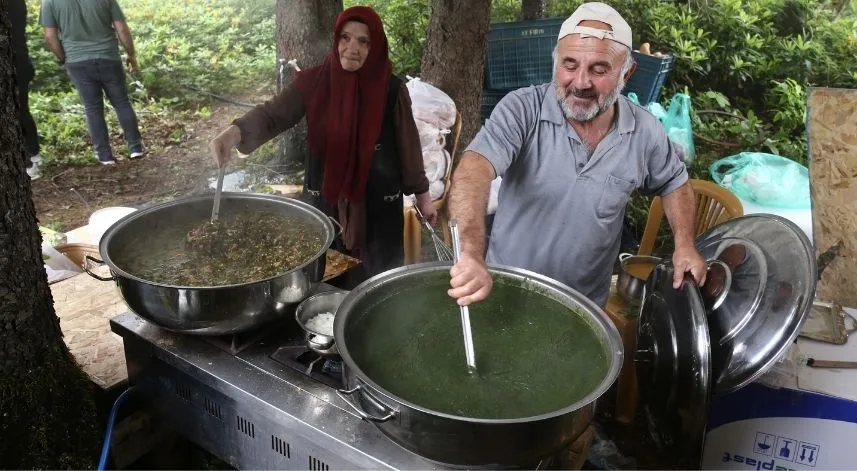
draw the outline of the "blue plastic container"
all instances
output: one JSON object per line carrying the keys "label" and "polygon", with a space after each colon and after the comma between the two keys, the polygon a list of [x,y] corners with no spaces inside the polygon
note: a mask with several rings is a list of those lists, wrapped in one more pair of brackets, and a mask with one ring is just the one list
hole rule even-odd
{"label": "blue plastic container", "polygon": [[485,89],[512,89],[549,82],[552,80],[553,68],[552,52],[564,18],[545,18],[536,20],[507,23],[494,23],[489,28],[486,60]]}
{"label": "blue plastic container", "polygon": [[[488,90],[510,90],[550,82],[553,77],[553,61],[552,54],[564,17],[555,17],[534,20],[508,23],[495,23],[490,26],[485,62],[484,87]],[[637,63],[637,68],[623,91],[626,95],[631,92],[636,93],[642,106],[658,100],[663,86],[671,69],[673,60],[672,56],[660,57],[644,55],[633,51],[633,58]],[[487,117],[485,104],[483,99],[483,119]]]}
{"label": "blue plastic container", "polygon": [[500,100],[513,89],[503,89],[499,90],[493,89],[485,89],[482,91],[481,108],[481,121],[483,122],[490,117],[491,112]]}

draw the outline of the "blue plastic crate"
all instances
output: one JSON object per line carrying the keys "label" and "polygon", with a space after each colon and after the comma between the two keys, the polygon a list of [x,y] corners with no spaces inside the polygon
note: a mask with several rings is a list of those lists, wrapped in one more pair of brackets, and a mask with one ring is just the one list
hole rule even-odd
{"label": "blue plastic crate", "polygon": [[494,108],[505,95],[509,93],[513,89],[503,89],[499,90],[495,89],[485,89],[482,91],[481,110],[481,118],[482,122],[489,118]]}
{"label": "blue plastic crate", "polygon": [[634,51],[633,58],[637,64],[637,68],[632,76],[628,81],[622,93],[626,95],[632,92],[636,94],[641,105],[645,105],[652,102],[659,100],[660,94],[669,72],[672,66],[673,60],[672,56],[659,57],[642,54]]}
{"label": "blue plastic crate", "polygon": [[550,82],[553,75],[553,63],[552,54],[564,17],[557,17],[509,23],[494,23],[489,28],[486,58],[485,89],[511,89]]}

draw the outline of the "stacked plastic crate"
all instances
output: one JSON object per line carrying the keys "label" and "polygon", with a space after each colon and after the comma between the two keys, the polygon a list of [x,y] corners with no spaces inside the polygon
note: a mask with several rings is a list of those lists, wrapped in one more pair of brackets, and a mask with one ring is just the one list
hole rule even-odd
{"label": "stacked plastic crate", "polygon": [[[487,51],[485,61],[484,86],[482,94],[481,117],[483,121],[489,117],[491,112],[502,97],[513,90],[531,85],[536,85],[551,82],[553,74],[553,63],[552,52],[564,18],[556,17],[527,21],[492,24],[489,30]],[[657,101],[661,90],[672,64],[672,56],[657,57],[643,54],[633,51],[634,58],[637,63],[637,69],[626,85],[623,94],[635,92],[641,104]]]}

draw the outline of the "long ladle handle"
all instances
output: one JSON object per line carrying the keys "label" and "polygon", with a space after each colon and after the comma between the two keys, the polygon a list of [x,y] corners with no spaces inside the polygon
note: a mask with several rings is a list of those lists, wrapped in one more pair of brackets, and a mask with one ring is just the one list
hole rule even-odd
{"label": "long ladle handle", "polygon": [[[469,312],[468,306],[459,306],[460,310],[464,341],[465,352],[467,365],[472,371],[476,369],[475,356]],[[460,243],[458,226],[456,218],[452,218],[449,222],[449,227],[451,232],[453,248],[454,263],[458,263],[460,256]]]}
{"label": "long ladle handle", "polygon": [[226,164],[222,164],[219,169],[218,176],[213,205],[211,219],[211,223],[215,223],[218,219],[219,215],[220,203],[224,178],[225,176]]}

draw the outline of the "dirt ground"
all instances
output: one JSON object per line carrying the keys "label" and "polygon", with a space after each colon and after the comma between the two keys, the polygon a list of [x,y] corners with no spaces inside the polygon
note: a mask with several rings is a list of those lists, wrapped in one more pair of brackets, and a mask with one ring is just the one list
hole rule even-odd
{"label": "dirt ground", "polygon": [[248,108],[222,102],[213,102],[210,117],[183,123],[184,135],[179,144],[170,143],[169,135],[172,130],[167,126],[148,133],[142,125],[147,156],[139,160],[131,161],[123,158],[122,140],[117,137],[112,141],[119,161],[116,166],[60,164],[42,171],[42,177],[32,182],[32,191],[40,225],[58,225],[61,230],[70,230],[87,224],[89,215],[97,209],[113,206],[136,206],[204,192],[208,188],[207,179],[216,176],[216,168],[208,150],[208,142],[235,118],[246,112]]}

